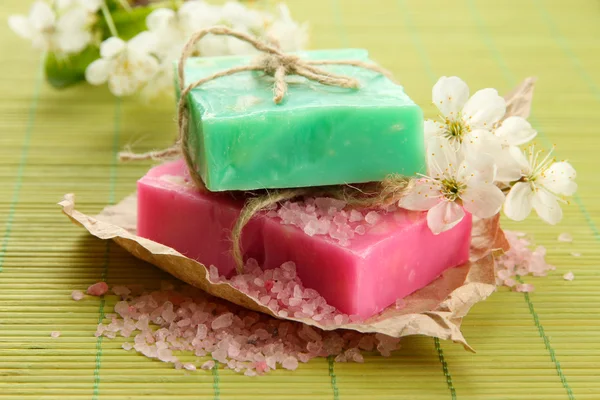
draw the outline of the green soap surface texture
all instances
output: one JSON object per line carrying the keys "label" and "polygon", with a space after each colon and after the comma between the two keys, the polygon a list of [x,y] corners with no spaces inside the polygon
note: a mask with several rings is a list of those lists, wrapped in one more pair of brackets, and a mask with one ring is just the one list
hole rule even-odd
{"label": "green soap surface texture", "polygon": [[[273,78],[261,72],[244,72],[210,81],[188,93],[190,146],[200,174],[209,190],[214,191],[301,187],[377,181],[392,173],[412,176],[425,170],[425,160],[422,110],[406,95],[403,88],[376,72],[352,66],[322,66],[326,70],[358,79],[361,85],[360,89],[350,89],[323,85],[295,75],[286,76],[288,91],[282,103],[277,105],[273,101]],[[185,79],[187,84],[220,71],[252,62],[252,57],[233,57],[190,58],[185,65]],[[328,60],[334,59],[369,61],[367,51],[347,49],[297,52],[303,59]]]}

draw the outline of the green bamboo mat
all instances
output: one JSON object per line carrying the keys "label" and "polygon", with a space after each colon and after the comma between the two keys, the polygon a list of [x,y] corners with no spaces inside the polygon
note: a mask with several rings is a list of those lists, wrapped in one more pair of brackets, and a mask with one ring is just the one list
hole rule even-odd
{"label": "green bamboo mat", "polygon": [[[525,295],[501,289],[485,302],[476,306],[464,322],[464,333],[478,354],[467,353],[460,346],[421,337],[403,339],[403,349],[389,358],[369,356],[364,364],[336,363],[323,359],[315,360],[290,373],[278,370],[264,377],[250,378],[226,371],[186,373],[119,349],[122,341],[97,339],[93,336],[98,320],[114,306],[115,298],[91,299],[76,303],[69,299],[71,291],[105,279],[110,285],[141,282],[150,285],[168,277],[156,268],[138,261],[112,244],[92,239],[68,222],[55,205],[66,192],[74,192],[83,211],[95,212],[129,194],[148,165],[116,163],[116,151],[135,142],[137,151],[164,146],[175,136],[172,104],[144,105],[131,100],[116,100],[103,88],[80,87],[62,92],[54,91],[41,80],[39,56],[9,31],[4,22],[9,14],[27,11],[30,1],[3,0],[0,9],[0,184],[0,395],[0,399],[356,399],[600,399],[600,238],[596,224],[600,221],[600,189],[594,185],[600,147],[600,3],[596,0],[547,1],[527,0],[413,0],[291,0],[292,13],[299,19],[311,21],[313,48],[367,47],[374,58],[393,70],[418,104],[429,105],[431,87],[439,75],[461,75],[473,90],[491,85],[504,93],[529,74],[539,77],[532,120],[539,132],[539,146],[558,145],[558,158],[569,158],[577,169],[580,188],[559,227],[550,227],[533,218],[517,227],[548,248],[548,258],[558,269],[545,278],[526,279],[536,285],[535,293]],[[559,243],[556,238],[561,231],[573,234],[574,243]],[[561,276],[571,270],[577,276],[573,282],[564,281]],[[48,336],[54,329],[63,333],[57,340]],[[569,252],[581,252],[583,257],[573,258]]]}

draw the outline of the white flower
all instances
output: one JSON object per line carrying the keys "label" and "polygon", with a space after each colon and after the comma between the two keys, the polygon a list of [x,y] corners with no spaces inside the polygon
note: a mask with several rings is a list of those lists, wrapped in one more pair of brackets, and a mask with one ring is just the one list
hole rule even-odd
{"label": "white flower", "polygon": [[266,22],[266,16],[262,13],[248,8],[236,1],[228,1],[221,9],[221,18],[224,23],[231,26],[237,30],[246,30],[252,32],[256,32],[262,29]]}
{"label": "white flower", "polygon": [[506,109],[505,100],[493,89],[489,88],[480,90],[469,99],[469,89],[466,83],[457,77],[441,77],[434,86],[432,92],[433,102],[441,113],[441,121],[425,120],[425,138],[440,137],[445,139],[457,150],[461,150],[465,156],[487,153],[493,155],[501,149],[497,139],[491,132],[495,124],[504,116]]}
{"label": "white flower", "polygon": [[539,217],[550,224],[557,224],[562,218],[562,210],[559,204],[559,200],[564,201],[561,196],[572,196],[578,188],[575,182],[576,170],[567,162],[554,162],[550,158],[551,152],[544,158],[540,160],[540,151],[536,151],[532,146],[529,150],[529,160],[517,147],[511,147],[511,154],[521,167],[521,177],[518,182],[514,184],[507,196],[504,206],[504,212],[508,218],[518,221],[524,220],[530,213],[533,207],[536,211]]}
{"label": "white flower", "polygon": [[461,221],[464,215],[463,209],[480,218],[488,218],[498,213],[501,208],[504,196],[501,190],[493,184],[494,178],[494,166],[490,157],[481,154],[475,159],[465,159],[443,138],[432,138],[428,144],[427,152],[429,176],[425,176],[417,181],[415,186],[399,203],[400,207],[411,210],[428,211],[427,218],[428,226],[435,235],[452,228]]}
{"label": "white flower", "polygon": [[35,48],[51,51],[63,54],[77,53],[84,49],[92,40],[92,35],[89,28],[90,16],[88,12],[82,8],[74,8],[65,12],[58,17],[49,5],[42,1],[36,1],[31,8],[30,13],[27,17],[19,15],[9,17],[8,23],[12,30],[23,38],[31,40]]}
{"label": "white flower", "polygon": [[104,41],[100,48],[101,58],[91,63],[86,70],[86,80],[93,85],[100,85],[108,81],[109,89],[117,96],[127,96],[136,92],[154,76],[158,69],[158,61],[151,55],[155,42],[155,36],[146,31],[139,34],[127,43],[117,37],[112,37]]}
{"label": "white flower", "polygon": [[267,30],[267,37],[277,41],[281,50],[288,52],[301,50],[305,47],[308,41],[308,24],[299,24],[292,19],[288,7],[284,4],[280,4],[278,7],[279,18],[275,20]]}
{"label": "white flower", "polygon": [[497,153],[495,160],[497,167],[497,172],[496,179],[500,182],[509,182],[517,180],[521,178],[521,167],[518,161],[514,159],[513,154],[519,154],[515,150],[511,150],[512,147],[517,147],[527,143],[535,137],[537,133],[526,119],[516,116],[512,116],[505,119],[500,126],[496,128],[494,132],[496,136],[500,141],[502,147],[501,151]]}
{"label": "white flower", "polygon": [[166,8],[160,8],[155,10],[147,16],[146,23],[149,31],[156,35],[157,41],[155,50],[159,58],[173,61],[177,59],[181,53],[184,45],[192,34],[204,28],[217,24],[219,18],[214,6],[210,6],[201,1],[191,1],[185,3],[176,11]]}

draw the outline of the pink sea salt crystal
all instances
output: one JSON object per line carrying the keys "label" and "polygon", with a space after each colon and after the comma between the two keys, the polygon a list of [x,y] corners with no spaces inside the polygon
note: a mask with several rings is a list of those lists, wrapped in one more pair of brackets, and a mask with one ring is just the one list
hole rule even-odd
{"label": "pink sea salt crystal", "polygon": [[569,281],[570,281],[574,280],[575,276],[573,272],[569,271],[569,272],[563,275],[563,279]]}
{"label": "pink sea salt crystal", "polygon": [[211,328],[214,330],[223,329],[228,327],[232,325],[233,319],[233,314],[231,313],[225,313],[214,319],[211,324]]}
{"label": "pink sea salt crystal", "polygon": [[298,368],[298,360],[294,357],[290,356],[286,358],[285,358],[281,364],[284,369],[290,370],[294,370]]}
{"label": "pink sea salt crystal", "polygon": [[559,234],[558,239],[558,241],[562,242],[571,243],[573,240],[573,238],[571,234],[564,232],[566,233],[563,233]]}
{"label": "pink sea salt crystal", "polygon": [[165,362],[169,362],[173,361],[173,355],[171,350],[167,348],[160,348],[157,352],[157,358],[162,361]]}
{"label": "pink sea salt crystal", "polygon": [[[433,235],[427,226],[426,213],[401,210],[384,213],[369,210],[368,227],[364,233],[357,229],[357,222],[349,222],[352,212],[345,202],[333,199],[317,198],[311,202],[287,202],[277,210],[278,217],[268,217],[264,214],[252,219],[244,229],[241,242],[245,258],[255,258],[264,269],[274,269],[291,260],[296,264],[296,272],[305,287],[314,289],[341,312],[367,318],[413,292],[425,286],[449,268],[466,263],[469,252],[471,218],[469,214],[453,228],[439,235]],[[138,183],[138,235],[172,247],[179,252],[217,269],[209,268],[210,280],[231,276],[235,267],[231,254],[230,233],[243,205],[243,199],[236,200],[219,193],[201,193],[186,185],[180,185],[159,179],[164,175],[187,177],[187,168],[183,161],[175,161],[152,168]],[[249,281],[241,282],[237,287],[241,290],[265,295],[283,290],[274,285],[270,290],[265,278],[265,288],[268,293],[263,293]],[[314,236],[307,235],[302,228],[316,218],[319,224]],[[339,224],[332,221],[342,222],[345,211],[347,223]],[[289,315],[303,311],[299,308]],[[279,307],[287,306],[283,300]],[[323,314],[316,310],[315,315]]]}
{"label": "pink sea salt crystal", "polygon": [[184,365],[183,363],[183,368],[189,371],[195,371],[197,369],[195,365],[191,363],[185,363]]}
{"label": "pink sea salt crystal", "polygon": [[373,225],[377,223],[380,220],[381,216],[375,211],[371,211],[367,213],[365,217],[365,221],[369,224]]}
{"label": "pink sea salt crystal", "polygon": [[57,338],[61,336],[61,332],[59,331],[54,331],[50,333],[50,336],[53,338]]}
{"label": "pink sea salt crystal", "polygon": [[214,368],[215,366],[215,361],[211,360],[208,360],[202,364],[201,369],[206,370],[210,370]]}
{"label": "pink sea salt crystal", "polygon": [[533,292],[534,290],[534,286],[531,284],[517,284],[515,290],[518,292],[525,292],[523,293]]}
{"label": "pink sea salt crystal", "polygon": [[129,350],[133,349],[133,345],[131,343],[127,342],[123,343],[121,347],[125,350],[129,351]]}
{"label": "pink sea salt crystal", "polygon": [[86,291],[88,295],[95,296],[102,296],[106,293],[108,292],[108,286],[106,282],[98,282],[88,287],[87,291]]}
{"label": "pink sea salt crystal", "polygon": [[359,235],[364,235],[366,232],[366,227],[363,225],[358,225],[355,229],[355,233]]}
{"label": "pink sea salt crystal", "polygon": [[76,301],[82,300],[84,297],[85,296],[83,292],[77,290],[73,290],[71,294],[71,298]]}
{"label": "pink sea salt crystal", "polygon": [[402,309],[406,307],[406,303],[404,299],[397,299],[395,303],[395,309],[398,310]]}
{"label": "pink sea salt crystal", "polygon": [[361,212],[357,210],[353,209],[350,212],[349,222],[358,222],[363,220],[363,216]]}
{"label": "pink sea salt crystal", "polygon": [[261,374],[268,371],[269,369],[267,365],[266,361],[259,361],[254,364],[254,366],[255,370],[260,374]]}
{"label": "pink sea salt crystal", "polygon": [[115,286],[111,288],[111,290],[115,295],[120,296],[123,298],[127,297],[131,292],[132,291],[128,288],[124,286]]}
{"label": "pink sea salt crystal", "polygon": [[374,336],[379,342],[377,345],[377,350],[384,356],[390,356],[392,351],[398,349],[399,339],[388,336],[383,334],[378,333]]}

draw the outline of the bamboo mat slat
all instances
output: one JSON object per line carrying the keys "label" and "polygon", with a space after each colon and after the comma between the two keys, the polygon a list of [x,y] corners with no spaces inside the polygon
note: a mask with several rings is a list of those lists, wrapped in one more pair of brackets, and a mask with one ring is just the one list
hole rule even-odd
{"label": "bamboo mat slat", "polygon": [[[69,223],[54,204],[67,192],[76,192],[79,206],[91,214],[129,194],[150,164],[117,164],[116,152],[134,142],[138,151],[164,147],[175,137],[173,105],[167,102],[149,105],[130,99],[116,100],[104,88],[78,87],[60,92],[52,89],[42,80],[40,56],[11,33],[4,22],[10,14],[28,12],[29,1],[3,0],[0,9],[0,182],[3,188],[0,192],[0,399],[149,399],[447,399],[600,399],[600,231],[600,189],[597,184],[600,143],[600,6],[597,0],[508,0],[500,1],[478,0],[292,0],[288,2],[296,19],[310,21],[313,48],[363,47],[370,50],[372,57],[393,71],[414,100],[431,116],[436,112],[430,104],[431,87],[440,75],[458,75],[468,82],[472,90],[492,86],[504,93],[528,75],[539,77],[531,120],[540,133],[537,144],[547,149],[556,143],[558,159],[569,159],[578,170],[579,193],[564,210],[564,221],[553,228],[533,217],[520,224],[505,221],[505,228],[526,231],[536,244],[547,246],[548,260],[558,268],[547,277],[525,279],[536,285],[536,292],[526,295],[502,290],[474,308],[464,323],[464,334],[478,354],[466,353],[460,346],[423,337],[406,338],[401,349],[390,358],[368,355],[364,364],[336,363],[327,359],[314,360],[292,373],[278,370],[264,377],[250,378],[226,370],[183,372],[120,349],[123,340],[95,339],[96,322],[115,305],[115,297],[73,303],[70,293],[105,278],[111,285],[143,283],[151,287],[171,277],[123,252],[115,245],[94,240]],[[572,233],[573,243],[557,242],[560,232]],[[563,281],[562,274],[573,270],[575,281]],[[62,331],[60,339],[50,339],[50,331]]]}

